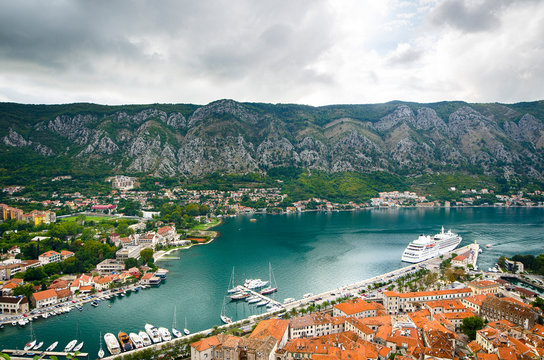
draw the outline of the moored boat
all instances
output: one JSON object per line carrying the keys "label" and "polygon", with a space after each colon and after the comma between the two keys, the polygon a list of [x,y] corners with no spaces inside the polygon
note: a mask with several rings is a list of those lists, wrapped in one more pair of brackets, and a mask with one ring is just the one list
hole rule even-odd
{"label": "moored boat", "polygon": [[33,340],[25,344],[24,349],[26,351],[31,350],[36,344],[36,340]]}
{"label": "moored boat", "polygon": [[263,306],[269,303],[269,301],[267,300],[263,300],[259,302],[255,305],[259,307],[262,306]]}
{"label": "moored boat", "polygon": [[83,348],[84,344],[83,340],[82,342],[76,345],[73,349],[74,352],[79,351]]}
{"label": "moored boat", "polygon": [[140,331],[138,334],[141,339],[142,339],[143,343],[144,346],[148,346],[152,344],[152,342],[148,334],[144,331]]}
{"label": "moored boat", "polygon": [[442,226],[441,232],[434,235],[433,237],[429,236],[421,235],[415,240],[409,243],[403,253],[401,260],[410,263],[418,263],[444,254],[456,248],[463,239],[457,234],[451,232],[451,229],[447,232],[444,231],[444,227]]}
{"label": "moored boat", "polygon": [[77,344],[77,340],[75,339],[68,343],[64,349],[64,352],[68,352],[72,351]]}
{"label": "moored boat", "polygon": [[104,336],[104,340],[106,344],[106,346],[109,352],[113,355],[119,354],[121,351],[120,345],[115,337],[112,333],[106,333]]}
{"label": "moored boat", "polygon": [[33,350],[38,350],[43,346],[44,342],[42,341],[38,343],[33,347]]}
{"label": "moored boat", "polygon": [[55,349],[58,345],[58,341],[56,341],[50,345],[45,351],[48,352],[54,351]]}
{"label": "moored boat", "polygon": [[120,331],[118,334],[118,337],[119,343],[123,351],[129,351],[133,349],[133,345],[128,335],[124,332]]}
{"label": "moored boat", "polygon": [[135,347],[136,348],[141,348],[144,346],[142,338],[137,334],[132,332],[129,335],[130,340],[131,340]]}
{"label": "moored boat", "polygon": [[159,327],[158,330],[158,331],[160,335],[164,342],[165,341],[169,341],[172,339],[171,336],[171,335],[168,329],[163,327]]}
{"label": "moored boat", "polygon": [[157,328],[150,324],[146,324],[145,326],[145,330],[153,342],[154,343],[158,343],[162,341],[162,339],[159,333],[158,332]]}

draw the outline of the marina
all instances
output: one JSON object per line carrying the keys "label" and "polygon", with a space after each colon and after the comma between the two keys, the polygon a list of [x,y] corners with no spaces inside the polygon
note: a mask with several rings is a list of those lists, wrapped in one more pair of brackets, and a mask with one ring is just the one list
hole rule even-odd
{"label": "marina", "polygon": [[[186,318],[192,335],[221,324],[220,316],[233,265],[241,278],[269,278],[268,263],[272,263],[279,290],[269,297],[283,304],[285,299],[293,297],[292,307],[307,293],[315,294],[309,301],[329,292],[337,294],[349,292],[352,285],[406,267],[399,259],[406,245],[421,233],[434,234],[442,224],[453,229],[463,237],[462,248],[478,240],[478,244],[493,244],[493,248],[483,250],[478,259],[478,265],[483,269],[493,266],[500,255],[513,255],[517,253],[529,253],[538,254],[541,250],[540,238],[543,231],[544,209],[519,209],[468,208],[464,209],[394,209],[336,213],[311,213],[271,216],[259,216],[259,221],[251,227],[247,217],[230,218],[218,229],[223,235],[211,244],[175,253],[181,260],[163,260],[160,265],[169,271],[168,276],[159,287],[126,292],[125,297],[95,294],[102,299],[97,307],[90,306],[91,299],[84,300],[81,312],[76,309],[44,319],[39,314],[33,314],[33,329],[39,341],[44,341],[44,348],[59,340],[58,351],[75,338],[75,330],[79,322],[80,340],[85,342],[84,351],[94,358],[100,348],[100,333],[102,333],[102,346],[108,356],[103,337],[108,331],[116,336],[119,330],[140,335],[146,323],[170,328],[175,305],[179,321]],[[10,321],[0,332],[0,346],[6,349],[21,349],[30,339],[30,326],[12,326]],[[224,314],[234,321],[268,313],[266,306],[257,307],[245,301],[230,301],[226,299]],[[162,306],[155,306],[158,298]]]}

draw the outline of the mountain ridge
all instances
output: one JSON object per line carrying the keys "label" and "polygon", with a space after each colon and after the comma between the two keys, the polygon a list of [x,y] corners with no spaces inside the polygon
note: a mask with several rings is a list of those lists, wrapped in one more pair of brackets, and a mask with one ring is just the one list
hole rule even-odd
{"label": "mountain ridge", "polygon": [[460,171],[498,176],[525,176],[542,180],[544,175],[544,101],[509,104],[472,104],[460,101],[429,103],[419,103],[396,101],[380,104],[331,105],[316,107],[292,104],[242,103],[223,98],[205,105],[183,104],[118,105],[113,106],[85,103],[58,105],[28,105],[12,103],[0,103],[0,167],[9,168],[14,158],[36,155],[45,163],[62,160],[72,168],[92,168],[97,165],[112,173],[145,174],[166,177],[179,176],[196,177],[215,172],[243,173],[248,172],[263,172],[276,167],[297,167],[331,172],[350,171],[364,172],[381,171],[404,175]]}

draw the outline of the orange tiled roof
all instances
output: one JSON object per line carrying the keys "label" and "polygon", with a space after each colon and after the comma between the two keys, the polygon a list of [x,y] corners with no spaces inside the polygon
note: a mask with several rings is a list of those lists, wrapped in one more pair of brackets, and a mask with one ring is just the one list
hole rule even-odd
{"label": "orange tiled roof", "polygon": [[474,287],[477,288],[487,288],[501,285],[497,283],[497,282],[489,280],[476,280],[474,281],[469,282],[469,285]]}
{"label": "orange tiled roof", "polygon": [[279,341],[281,340],[288,329],[289,325],[289,321],[281,319],[269,319],[260,321],[257,326],[253,331],[249,338],[265,339],[270,336]]}
{"label": "orange tiled roof", "polygon": [[59,253],[55,251],[51,251],[53,250],[49,251],[48,251],[40,255],[39,257],[51,257],[57,255],[59,255]]}
{"label": "orange tiled roof", "polygon": [[55,297],[57,297],[57,294],[55,290],[51,289],[42,291],[32,294],[33,298],[34,296],[35,301],[38,301]]}
{"label": "orange tiled roof", "polygon": [[383,309],[383,306],[373,302],[368,302],[359,298],[341,303],[333,306],[347,315],[351,315],[359,313],[365,311],[369,311],[374,310]]}
{"label": "orange tiled roof", "polygon": [[469,289],[465,288],[463,289],[459,289],[443,290],[433,291],[413,292],[399,293],[395,291],[385,291],[384,294],[385,296],[390,297],[408,298],[419,297],[432,296],[463,293],[473,292]]}
{"label": "orange tiled roof", "polygon": [[214,347],[220,344],[219,340],[217,336],[213,336],[211,337],[205,338],[197,342],[191,344],[191,347],[195,348],[196,350],[200,352],[210,348],[210,347],[214,346]]}

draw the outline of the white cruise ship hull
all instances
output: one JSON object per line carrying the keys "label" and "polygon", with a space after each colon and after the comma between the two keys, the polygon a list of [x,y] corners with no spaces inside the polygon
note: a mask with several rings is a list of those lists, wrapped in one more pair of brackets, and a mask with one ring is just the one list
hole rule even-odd
{"label": "white cruise ship hull", "polygon": [[430,236],[425,236],[421,235],[418,239],[411,242],[404,251],[401,260],[408,263],[418,263],[447,253],[455,249],[459,245],[462,240],[462,238],[458,235],[449,231],[445,234],[443,226],[442,231],[431,238]]}

